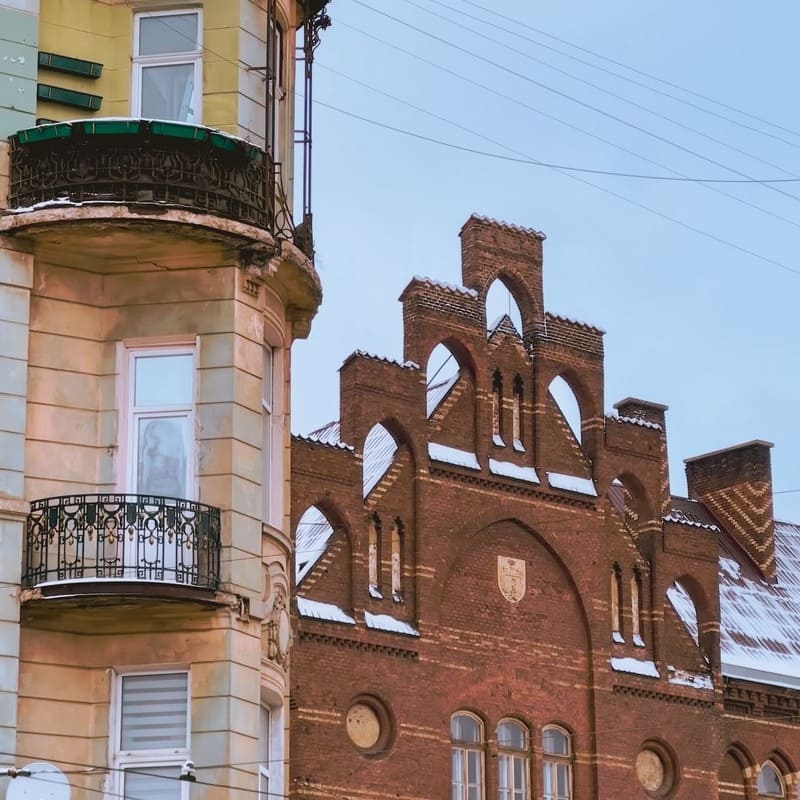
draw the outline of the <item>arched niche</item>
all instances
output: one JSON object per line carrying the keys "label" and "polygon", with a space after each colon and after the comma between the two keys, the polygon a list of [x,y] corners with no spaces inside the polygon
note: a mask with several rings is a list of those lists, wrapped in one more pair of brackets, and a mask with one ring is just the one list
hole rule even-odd
{"label": "arched niche", "polygon": [[518,334],[522,338],[523,328],[523,321],[521,309],[514,295],[500,276],[490,284],[486,297],[486,312],[487,330],[492,332],[504,315],[508,316]]}
{"label": "arched niche", "polygon": [[384,476],[391,466],[398,450],[398,444],[393,435],[383,423],[377,423],[370,430],[365,438],[363,450],[362,496],[366,498]]}
{"label": "arched niche", "polygon": [[609,510],[635,543],[638,539],[639,533],[643,525],[652,518],[652,511],[642,484],[635,476],[629,473],[619,473],[611,482],[606,493],[606,501]]}
{"label": "arched niche", "polygon": [[433,427],[431,437],[438,443],[464,449],[474,449],[477,429],[476,386],[476,372],[470,352],[457,339],[449,338],[438,343],[432,350],[426,362],[427,400],[427,416]]}
{"label": "arched niche", "polygon": [[334,528],[327,516],[318,506],[312,505],[301,515],[295,530],[295,581],[298,586],[310,572],[328,548],[329,543],[334,534]]}
{"label": "arched niche", "polygon": [[732,744],[726,751],[720,764],[718,775],[718,782],[726,787],[726,795],[733,800],[745,800],[749,797],[747,787],[748,776],[754,772],[754,762],[751,755],[739,744]]}

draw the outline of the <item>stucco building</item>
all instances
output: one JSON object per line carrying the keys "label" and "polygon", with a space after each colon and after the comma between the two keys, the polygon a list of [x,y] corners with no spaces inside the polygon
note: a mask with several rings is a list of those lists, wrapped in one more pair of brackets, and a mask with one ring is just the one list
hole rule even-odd
{"label": "stucco building", "polygon": [[[608,415],[603,408],[604,331],[544,310],[542,233],[473,216],[461,230],[463,286],[416,277],[400,295],[404,326],[403,355],[399,362],[357,351],[340,368],[340,419],[291,443],[297,641],[292,655],[291,796],[476,800],[584,800],[797,797],[800,728],[800,526],[773,520],[769,442],[753,441],[686,461],[689,497],[674,496],[669,485],[665,405],[627,397]],[[520,317],[487,321],[486,298],[499,279],[516,299]]]}
{"label": "stucco building", "polygon": [[306,81],[319,33],[327,24],[323,0],[141,0],[0,0],[0,407],[0,795],[9,783],[4,771],[46,761],[67,773],[74,797],[174,798],[194,797],[282,797],[286,791],[289,622],[288,417],[291,343],[307,335],[322,294],[313,263],[310,209],[305,197],[302,219],[292,220],[296,42],[305,58]]}

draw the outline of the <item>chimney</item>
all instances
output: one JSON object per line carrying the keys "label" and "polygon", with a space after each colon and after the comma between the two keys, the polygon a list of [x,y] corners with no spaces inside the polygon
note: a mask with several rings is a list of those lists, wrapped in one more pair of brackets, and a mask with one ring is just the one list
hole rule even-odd
{"label": "chimney", "polygon": [[773,581],[775,577],[774,524],[770,451],[774,444],[761,440],[754,440],[732,447],[685,460],[689,497],[703,502],[753,560],[768,580]]}

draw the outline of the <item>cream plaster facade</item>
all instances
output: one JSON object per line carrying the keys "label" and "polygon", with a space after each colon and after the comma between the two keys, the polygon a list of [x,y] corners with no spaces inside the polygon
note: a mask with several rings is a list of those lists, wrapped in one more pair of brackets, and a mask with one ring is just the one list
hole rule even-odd
{"label": "cream plaster facade", "polygon": [[[292,340],[307,335],[322,293],[311,259],[273,230],[179,200],[162,206],[110,201],[41,203],[27,208],[8,207],[14,129],[0,129],[0,705],[0,768],[46,760],[68,773],[73,800],[127,794],[118,749],[121,674],[188,672],[188,737],[184,754],[195,764],[195,783],[163,778],[164,791],[152,797],[248,798],[260,795],[278,798],[287,792],[288,661],[291,638],[287,613],[291,544],[288,521],[290,357]],[[194,357],[187,500],[220,510],[219,573],[208,587],[183,586],[166,578],[141,580],[128,567],[110,582],[88,556],[84,578],[58,573],[52,549],[45,579],[30,580],[29,504],[49,497],[119,496],[131,492],[133,438],[130,411],[130,354],[156,348],[178,348]],[[93,80],[39,69],[38,81],[104,96],[98,118],[131,114],[131,45],[136,12],[202,8],[202,129],[218,129],[264,146],[265,86],[263,67],[267,22],[267,3],[244,0],[169,3],[102,0],[41,0],[41,5],[0,2],[0,15],[24,12],[38,18],[38,50],[103,63],[102,77]],[[283,32],[286,85],[280,95],[278,145],[284,177],[292,173],[294,40],[303,5],[281,0],[275,10]],[[6,117],[33,127],[36,120],[70,120],[87,114],[42,100],[32,115]],[[271,712],[269,732],[264,732],[264,708]],[[265,766],[264,737],[273,749]],[[50,547],[63,535],[51,530]],[[0,796],[10,779],[0,776]],[[87,541],[96,533],[83,523]]]}

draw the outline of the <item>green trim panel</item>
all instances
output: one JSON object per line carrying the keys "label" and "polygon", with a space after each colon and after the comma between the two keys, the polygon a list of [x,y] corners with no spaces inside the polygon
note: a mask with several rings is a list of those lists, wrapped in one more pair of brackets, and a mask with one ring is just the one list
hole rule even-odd
{"label": "green trim panel", "polygon": [[103,97],[83,92],[72,90],[40,83],[37,89],[37,95],[40,99],[93,111],[99,110]]}
{"label": "green trim panel", "polygon": [[25,144],[34,143],[69,137],[71,134],[71,127],[70,123],[57,123],[21,130],[10,138],[17,141],[21,144]]}
{"label": "green trim panel", "polygon": [[82,123],[84,133],[88,135],[134,135],[139,133],[141,129],[141,121],[132,119],[130,120],[118,119],[102,119],[95,121],[86,121]]}
{"label": "green trim panel", "polygon": [[84,77],[95,79],[99,78],[102,71],[103,65],[99,63],[48,52],[38,52],[38,63],[41,68],[78,75]]}
{"label": "green trim panel", "polygon": [[189,124],[168,122],[157,120],[151,121],[151,132],[156,135],[160,135],[183,139],[198,141],[206,141],[209,136],[209,130],[205,128]]}

